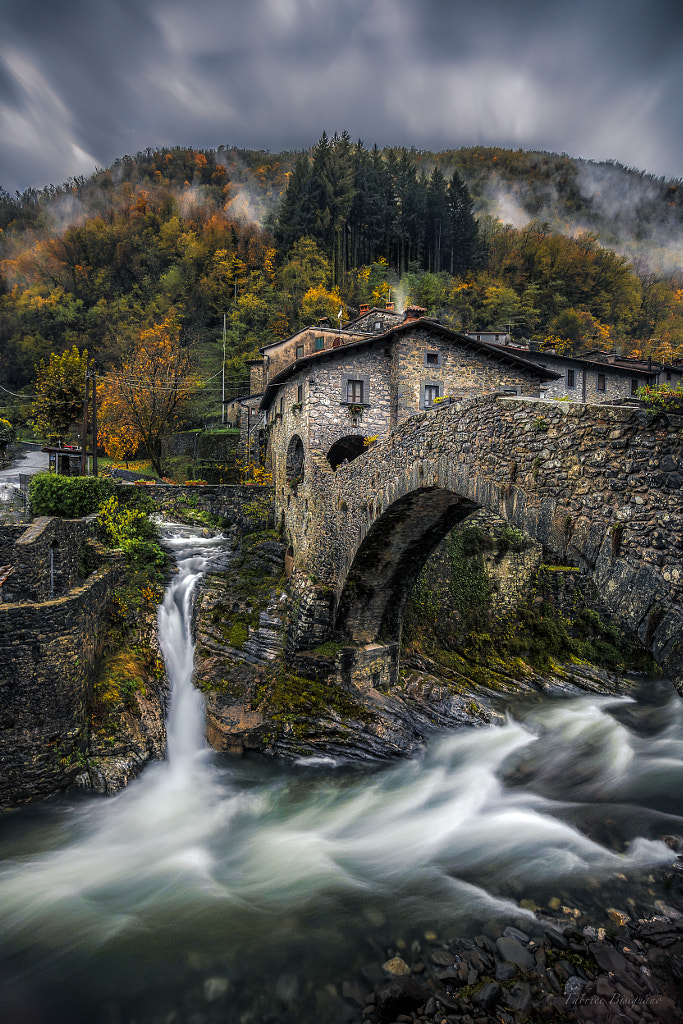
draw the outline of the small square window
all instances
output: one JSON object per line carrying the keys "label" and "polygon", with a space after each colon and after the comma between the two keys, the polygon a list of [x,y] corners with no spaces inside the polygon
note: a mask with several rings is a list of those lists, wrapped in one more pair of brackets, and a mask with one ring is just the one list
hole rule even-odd
{"label": "small square window", "polygon": [[442,364],[442,354],[438,351],[428,350],[423,353],[423,362],[425,367],[436,368],[441,368]]}
{"label": "small square window", "polygon": [[318,351],[322,350],[324,347],[324,337],[320,336],[315,338],[315,350]]}
{"label": "small square window", "polygon": [[382,325],[380,321],[376,321],[374,325],[374,329],[377,331],[381,330]]}
{"label": "small square window", "polygon": [[597,391],[601,392],[605,392],[606,388],[606,381],[604,373],[598,373],[596,385]]}
{"label": "small square window", "polygon": [[347,382],[347,402],[354,404],[363,404],[363,380],[357,380],[349,379]]}
{"label": "small square window", "polygon": [[572,369],[567,369],[567,386],[571,388],[575,387],[575,371]]}

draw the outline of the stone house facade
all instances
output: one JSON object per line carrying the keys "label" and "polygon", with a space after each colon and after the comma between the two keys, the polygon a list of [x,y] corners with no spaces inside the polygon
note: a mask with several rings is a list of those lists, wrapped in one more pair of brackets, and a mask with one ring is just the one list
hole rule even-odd
{"label": "stone house facade", "polygon": [[331,472],[343,463],[352,461],[372,440],[385,437],[407,418],[436,407],[447,398],[459,399],[501,392],[538,396],[541,385],[555,377],[552,371],[532,365],[512,353],[499,352],[424,317],[410,318],[375,336],[363,336],[344,345],[297,359],[268,382],[259,408],[264,418],[278,507],[293,510],[306,502],[306,464],[311,459]]}
{"label": "stone house facade", "polygon": [[318,327],[306,327],[285,339],[279,339],[261,348],[262,358],[248,362],[251,371],[250,388],[252,393],[262,392],[264,386],[287,366],[297,359],[347,344],[351,340],[357,340],[358,336],[372,336],[382,333],[402,322],[403,315],[395,312],[391,303],[384,308],[374,307],[361,307],[361,315],[336,328],[327,317],[320,321]]}
{"label": "stone house facade", "polygon": [[565,399],[592,404],[617,401],[636,397],[638,389],[647,386],[666,382],[674,386],[683,379],[683,366],[658,364],[651,361],[620,357],[614,352],[593,351],[581,356],[559,355],[552,349],[541,351],[532,351],[527,347],[505,344],[494,347],[519,354],[522,358],[553,371],[559,376],[541,387],[542,396],[551,399]]}

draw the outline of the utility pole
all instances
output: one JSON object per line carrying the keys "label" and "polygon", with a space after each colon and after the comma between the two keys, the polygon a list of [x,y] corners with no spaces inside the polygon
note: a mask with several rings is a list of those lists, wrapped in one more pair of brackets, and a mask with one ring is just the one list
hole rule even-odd
{"label": "utility pole", "polygon": [[96,380],[95,365],[94,358],[91,365],[92,369],[92,441],[93,463],[93,476],[97,478],[98,474],[97,437],[97,403]]}
{"label": "utility pole", "polygon": [[89,387],[89,376],[86,366],[85,383],[85,389],[83,409],[83,419],[81,445],[82,445],[81,458],[81,476],[87,476],[87,443],[88,421]]}
{"label": "utility pole", "polygon": [[225,392],[225,369],[226,347],[226,313],[223,314],[223,350],[222,373],[222,417],[221,422],[223,427],[225,425],[226,417]]}

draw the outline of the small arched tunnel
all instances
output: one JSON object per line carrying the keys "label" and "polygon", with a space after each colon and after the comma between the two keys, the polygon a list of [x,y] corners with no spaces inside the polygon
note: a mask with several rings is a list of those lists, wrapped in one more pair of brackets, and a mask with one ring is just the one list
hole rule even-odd
{"label": "small arched tunnel", "polygon": [[351,462],[366,450],[365,438],[361,435],[347,435],[334,442],[330,448],[326,456],[329,463],[333,470],[337,470],[338,466],[345,462]]}
{"label": "small arched tunnel", "polygon": [[371,527],[357,551],[339,599],[335,621],[336,629],[360,642],[371,642],[381,638],[384,642],[399,641],[405,603],[428,557],[443,538],[455,525],[481,506],[453,492],[432,486],[414,491],[394,502]]}

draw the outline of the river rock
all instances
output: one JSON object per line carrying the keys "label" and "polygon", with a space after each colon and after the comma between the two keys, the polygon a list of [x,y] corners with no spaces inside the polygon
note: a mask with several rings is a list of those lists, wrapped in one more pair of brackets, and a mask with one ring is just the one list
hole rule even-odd
{"label": "river rock", "polygon": [[375,993],[374,1009],[380,1022],[393,1022],[401,1014],[409,1014],[429,998],[430,993],[410,977],[405,976],[395,978],[378,989]]}
{"label": "river rock", "polygon": [[395,976],[409,975],[412,972],[409,966],[401,957],[396,956],[387,961],[382,965],[384,970],[388,973]]}
{"label": "river rock", "polygon": [[516,940],[511,938],[501,937],[496,942],[499,955],[504,959],[526,970],[532,969],[535,965],[535,960],[532,954]]}

